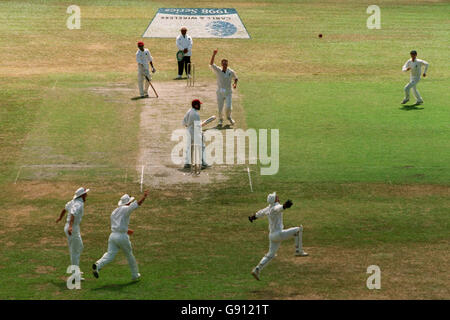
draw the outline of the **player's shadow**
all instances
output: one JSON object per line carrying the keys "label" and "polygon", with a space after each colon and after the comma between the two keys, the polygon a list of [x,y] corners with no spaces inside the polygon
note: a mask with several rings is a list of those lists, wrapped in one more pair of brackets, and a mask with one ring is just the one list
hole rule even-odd
{"label": "player's shadow", "polygon": [[102,290],[111,291],[120,291],[127,287],[137,284],[140,281],[130,281],[130,282],[119,284],[109,284],[96,288],[91,289],[94,291],[104,291]]}
{"label": "player's shadow", "polygon": [[157,98],[152,96],[147,97],[135,96],[137,97],[133,97],[129,100],[133,100],[133,101],[137,100],[153,98]]}
{"label": "player's shadow", "polygon": [[425,108],[421,107],[416,107],[419,105],[415,104],[411,104],[413,105],[405,105],[399,109],[405,111],[418,110],[422,110]]}
{"label": "player's shadow", "polygon": [[214,127],[207,129],[203,130],[205,131],[211,129],[222,130],[231,129],[232,127],[232,126],[228,124],[223,126],[218,126],[218,125]]}

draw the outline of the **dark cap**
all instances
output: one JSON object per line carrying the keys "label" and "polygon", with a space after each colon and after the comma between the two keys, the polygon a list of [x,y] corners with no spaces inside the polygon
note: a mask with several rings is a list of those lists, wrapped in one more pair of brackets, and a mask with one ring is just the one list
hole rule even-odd
{"label": "dark cap", "polygon": [[199,105],[203,103],[198,99],[194,99],[193,101],[192,99],[192,107],[194,107],[196,105],[201,106]]}
{"label": "dark cap", "polygon": [[415,50],[413,50],[409,53],[412,54],[417,55],[417,51]]}

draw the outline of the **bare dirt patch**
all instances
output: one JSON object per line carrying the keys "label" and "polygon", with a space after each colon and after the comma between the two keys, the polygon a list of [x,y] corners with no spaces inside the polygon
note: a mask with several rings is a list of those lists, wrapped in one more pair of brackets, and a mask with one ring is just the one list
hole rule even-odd
{"label": "bare dirt patch", "polygon": [[[445,241],[431,244],[416,244],[412,247],[407,245],[389,245],[376,248],[309,247],[304,248],[311,255],[307,257],[294,257],[293,252],[293,243],[287,241],[279,251],[278,255],[262,273],[261,280],[268,283],[267,289],[259,290],[252,293],[258,298],[283,299],[447,299],[450,295],[448,288],[450,284],[450,278],[447,274],[449,254],[449,243]],[[366,273],[369,265],[378,265],[381,270],[381,290],[369,290],[366,286],[367,279],[370,275]],[[288,268],[292,274],[292,284],[281,288],[276,283],[271,281],[276,273],[272,269]]]}
{"label": "bare dirt patch", "polygon": [[28,199],[52,198],[65,199],[70,199],[73,195],[75,191],[79,186],[70,183],[64,182],[60,182],[56,183],[52,182],[36,181],[19,181],[18,183],[12,186],[12,187],[16,192],[20,193],[23,198]]}
{"label": "bare dirt patch", "polygon": [[355,188],[355,190],[359,190],[363,188],[369,192],[374,195],[383,196],[392,196],[408,198],[413,198],[431,196],[450,196],[450,186],[443,185],[423,184],[402,185],[384,184],[373,183],[367,184],[354,183],[352,184],[344,184],[345,187]]}
{"label": "bare dirt patch", "polygon": [[18,206],[14,208],[4,210],[0,219],[1,223],[9,230],[6,231],[19,231],[23,229],[20,226],[25,220],[30,218],[32,212],[36,210],[36,208],[32,206],[26,205],[28,206]]}
{"label": "bare dirt patch", "polygon": [[38,266],[35,271],[36,273],[41,274],[46,274],[51,273],[56,271],[56,268],[51,266]]}

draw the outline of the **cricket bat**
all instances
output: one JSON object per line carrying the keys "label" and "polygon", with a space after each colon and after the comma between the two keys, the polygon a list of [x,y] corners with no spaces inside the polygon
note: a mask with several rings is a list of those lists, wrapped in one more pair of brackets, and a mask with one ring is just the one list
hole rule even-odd
{"label": "cricket bat", "polygon": [[202,122],[201,125],[202,127],[210,123],[216,119],[216,115],[215,117],[214,115],[210,117]]}

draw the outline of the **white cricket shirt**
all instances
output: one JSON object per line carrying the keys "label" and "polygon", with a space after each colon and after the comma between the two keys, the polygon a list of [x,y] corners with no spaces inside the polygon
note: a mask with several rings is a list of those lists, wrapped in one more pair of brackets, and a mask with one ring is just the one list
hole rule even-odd
{"label": "white cricket shirt", "polygon": [[201,128],[200,116],[198,111],[194,108],[192,107],[191,109],[187,111],[182,122],[182,125],[186,127],[189,132],[191,139],[192,140],[196,139],[195,138],[194,134],[197,133],[197,138],[201,138],[202,129]]}
{"label": "white cricket shirt", "polygon": [[422,73],[421,69],[423,65],[425,67],[423,72],[426,74],[429,66],[429,63],[424,60],[418,59],[416,57],[415,61],[412,61],[412,59],[410,59],[406,62],[402,68],[402,72],[406,72],[408,67],[411,68],[411,72],[410,77],[412,79],[420,79]]}
{"label": "white cricket shirt", "polygon": [[259,218],[264,216],[268,216],[269,222],[269,232],[272,233],[278,232],[283,230],[284,226],[283,225],[283,206],[277,202],[272,205],[267,206],[266,208],[262,209],[256,213],[256,217]]}
{"label": "white cricket shirt", "polygon": [[185,55],[183,56],[191,56],[192,52],[192,48],[193,42],[192,37],[188,36],[187,33],[184,37],[181,33],[176,39],[176,44],[178,49],[181,50],[188,49],[188,52],[183,54]]}
{"label": "white cricket shirt", "polygon": [[210,67],[215,73],[217,77],[217,81],[218,89],[217,91],[223,91],[228,94],[229,93],[231,93],[231,85],[232,79],[238,79],[237,75],[236,75],[235,71],[229,68],[224,72],[223,73],[222,68],[221,68],[215,64],[211,65],[210,66]]}
{"label": "white cricket shirt", "polygon": [[149,62],[153,61],[152,60],[152,57],[149,50],[146,47],[143,52],[139,49],[137,50],[136,55],[136,61],[139,65],[140,64],[144,65],[144,67],[148,68]]}
{"label": "white cricket shirt", "polygon": [[120,206],[113,211],[110,218],[111,222],[111,231],[113,232],[117,232],[126,233],[128,230],[129,223],[131,212],[139,207],[137,201],[133,201],[130,205],[126,205]]}
{"label": "white cricket shirt", "polygon": [[71,216],[74,216],[74,221],[72,225],[72,232],[75,233],[79,233],[80,231],[80,226],[84,212],[84,202],[81,197],[80,197],[66,203],[65,210],[66,208],[67,214],[66,224],[70,224]]}

